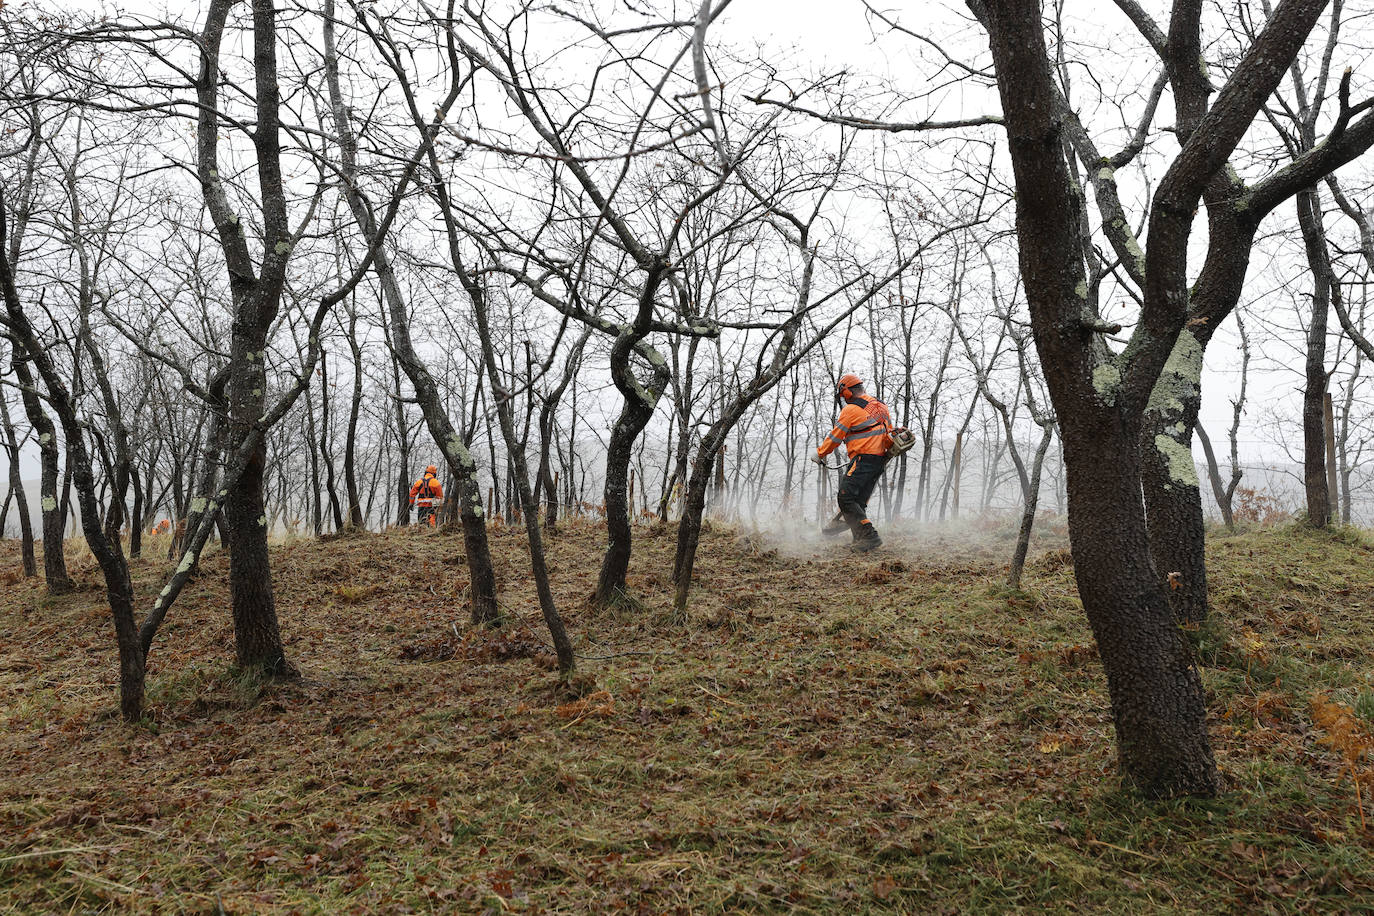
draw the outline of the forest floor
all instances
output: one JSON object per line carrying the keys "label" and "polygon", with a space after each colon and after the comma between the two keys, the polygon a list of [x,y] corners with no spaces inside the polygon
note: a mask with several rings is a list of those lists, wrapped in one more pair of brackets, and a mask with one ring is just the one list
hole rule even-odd
{"label": "forest floor", "polygon": [[[672,530],[638,528],[630,586],[638,602],[606,611],[587,607],[605,531],[574,521],[549,542],[557,596],[580,652],[581,695],[557,688],[518,531],[495,529],[492,542],[511,625],[494,632],[469,627],[462,606],[467,580],[459,535],[422,530],[285,542],[272,549],[282,631],[301,680],[267,685],[234,670],[223,556],[211,556],[168,618],[150,660],[148,719],[135,727],[118,721],[113,632],[90,557],[73,561],[80,592],[56,599],[18,578],[14,543],[0,552],[0,912],[166,912],[170,913],[609,912],[1333,912],[1374,910],[1374,833],[1366,828],[1346,761],[1314,720],[1312,697],[1327,695],[1355,710],[1345,737],[1374,824],[1364,740],[1374,726],[1374,544],[1355,532],[1315,533],[1292,527],[1215,538],[1210,545],[1214,622],[1197,635],[1224,795],[1212,801],[1148,802],[1120,789],[1103,676],[1062,549],[1041,550],[1018,593],[1001,586],[1010,539],[892,535],[882,552],[855,558],[797,536],[781,552],[770,537],[717,527],[706,534],[688,622],[673,621],[667,584]],[[134,566],[146,608],[169,564],[147,557]]]}

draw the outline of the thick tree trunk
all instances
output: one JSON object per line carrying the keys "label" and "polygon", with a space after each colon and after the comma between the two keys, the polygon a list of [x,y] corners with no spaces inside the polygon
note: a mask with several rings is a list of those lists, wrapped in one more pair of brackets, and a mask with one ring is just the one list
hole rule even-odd
{"label": "thick tree trunk", "polygon": [[[1297,52],[1320,10],[1316,4],[1284,3],[1266,28],[1261,43],[1240,61],[1217,101],[1221,113],[1206,119],[1207,134],[1190,136],[1153,196],[1140,323],[1127,350],[1119,356],[1100,352],[1089,326],[1088,285],[1079,236],[1082,202],[1064,159],[1064,121],[1059,115],[1039,0],[1002,0],[974,6],[988,28],[1015,177],[1021,270],[1037,349],[1059,421],[1067,479],[1070,539],[1079,594],[1101,653],[1112,703],[1123,777],[1148,795],[1215,795],[1219,781],[1207,734],[1204,693],[1189,646],[1174,621],[1163,578],[1154,566],[1141,489],[1140,443],[1146,404],[1179,336],[1187,334],[1187,253],[1192,217],[1206,183],[1218,173]],[[1200,41],[1196,20],[1180,10],[1171,26],[1169,64],[1195,69]],[[1190,454],[1177,455],[1171,439],[1154,443],[1159,451],[1174,453],[1172,479],[1194,476]]]}
{"label": "thick tree trunk", "polygon": [[655,352],[649,357],[651,376],[647,385],[640,384],[634,375],[630,357],[647,335],[654,299],[667,271],[667,263],[657,259],[649,268],[640,291],[638,314],[634,324],[622,328],[611,349],[610,358],[612,377],[624,400],[623,408],[613,428],[607,452],[604,494],[608,541],[593,601],[604,606],[621,600],[626,592],[626,577],[632,549],[632,536],[627,495],[629,468],[635,441],[652,417],[659,398],[671,380],[667,362]]}
{"label": "thick tree trunk", "polygon": [[632,549],[632,536],[629,501],[627,493],[634,442],[653,416],[653,406],[635,398],[628,398],[612,430],[607,450],[604,494],[608,542],[594,596],[594,602],[604,605],[615,603],[625,596],[627,575]]}
{"label": "thick tree trunk", "polygon": [[[279,86],[277,78],[274,0],[252,0],[254,88],[258,121],[254,135],[258,179],[262,190],[264,250],[258,278],[243,270],[250,262],[240,222],[229,219],[218,175],[209,172],[214,162],[214,138],[198,138],[203,152],[197,167],[229,262],[230,284],[234,294],[235,318],[231,329],[228,389],[228,440],[236,447],[253,442],[241,476],[228,489],[223,515],[231,543],[229,581],[238,665],[282,678],[298,674],[285,657],[276,613],[268,551],[268,521],[264,499],[266,456],[265,435],[254,436],[256,426],[266,412],[266,343],[280,306],[291,245],[282,180],[279,129]],[[211,6],[209,27],[229,10],[217,2]],[[218,88],[204,85],[202,93]]]}
{"label": "thick tree trunk", "polygon": [[[231,542],[229,580],[238,666],[257,669],[274,676],[290,677],[297,674],[285,656],[276,613],[268,548],[268,522],[263,494],[267,452],[265,441],[260,440],[250,455],[245,470],[226,498],[224,512]],[[231,344],[231,371],[228,387],[231,436],[236,444],[244,442],[250,426],[266,412],[266,373],[262,360],[255,355],[266,351],[266,327],[256,323],[236,323]]]}
{"label": "thick tree trunk", "polygon": [[1149,534],[1140,497],[1141,475],[1136,460],[1136,435],[1113,419],[1099,425],[1076,419],[1064,423],[1063,437],[1068,479],[1069,526],[1076,581],[1105,669],[1116,727],[1121,767],[1127,779],[1147,795],[1186,794],[1214,795],[1217,790],[1217,774],[1207,732],[1203,690],[1191,649],[1176,625],[1160,576],[1150,559]]}
{"label": "thick tree trunk", "polygon": [[1208,611],[1206,570],[1204,549],[1205,521],[1202,511],[1200,484],[1193,461],[1190,444],[1172,425],[1161,423],[1157,414],[1146,414],[1140,447],[1143,484],[1146,492],[1151,494],[1148,504],[1148,527],[1151,551],[1157,571],[1168,580],[1169,601],[1178,624],[1195,627],[1206,619]]}
{"label": "thick tree trunk", "polygon": [[1143,418],[1139,449],[1152,557],[1157,571],[1169,582],[1169,599],[1176,620],[1183,626],[1196,626],[1206,619],[1208,608],[1205,554],[1205,521],[1202,510],[1201,491],[1191,449],[1191,439],[1200,403],[1200,382],[1203,359],[1203,344],[1189,330],[1182,331],[1151,396]]}

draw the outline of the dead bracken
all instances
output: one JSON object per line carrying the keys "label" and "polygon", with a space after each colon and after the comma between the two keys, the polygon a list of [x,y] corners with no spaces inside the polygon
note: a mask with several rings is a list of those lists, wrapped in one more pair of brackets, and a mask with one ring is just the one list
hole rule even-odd
{"label": "dead bracken", "polygon": [[[1318,694],[1350,711],[1337,734],[1368,733],[1374,636],[1374,551],[1360,538],[1286,528],[1221,539],[1210,545],[1215,619],[1195,635],[1226,794],[1202,806],[1148,803],[1120,790],[1101,668],[1057,544],[1030,565],[1022,593],[1000,588],[1005,553],[979,542],[894,536],[840,601],[825,592],[843,559],[744,550],[727,525],[708,532],[689,621],[675,621],[667,589],[648,573],[668,563],[670,538],[640,538],[630,581],[636,608],[596,610],[584,602],[603,535],[598,526],[570,521],[548,545],[586,681],[562,690],[541,636],[518,533],[492,528],[505,627],[467,624],[465,568],[434,560],[459,550],[460,534],[398,532],[274,546],[281,610],[304,677],[284,685],[241,675],[226,665],[225,557],[212,553],[170,620],[154,658],[146,723],[125,727],[113,712],[114,654],[99,590],[82,590],[33,614],[39,587],[13,582],[0,596],[0,771],[0,910],[162,912],[169,898],[211,912],[581,911],[1002,911],[1019,908],[1228,912],[1347,907],[1374,900],[1374,844],[1362,828],[1348,749],[1312,722],[1310,698]],[[152,595],[162,563],[135,563],[137,588]],[[79,584],[97,576],[88,556],[69,563]],[[1365,761],[1354,763],[1364,808],[1370,807]],[[344,568],[360,600],[334,594]],[[741,611],[734,604],[745,589],[767,598]],[[405,574],[428,563],[425,590]]]}

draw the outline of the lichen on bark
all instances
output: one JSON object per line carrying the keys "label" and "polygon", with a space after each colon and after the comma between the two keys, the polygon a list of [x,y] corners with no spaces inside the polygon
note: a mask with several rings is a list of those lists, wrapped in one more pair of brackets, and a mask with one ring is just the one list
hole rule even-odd
{"label": "lichen on bark", "polygon": [[1191,451],[1188,447],[1167,435],[1159,433],[1154,440],[1156,448],[1165,459],[1171,481],[1177,485],[1198,488],[1199,480]]}
{"label": "lichen on bark", "polygon": [[1114,406],[1121,381],[1121,374],[1119,368],[1113,364],[1107,363],[1095,367],[1093,371],[1093,388],[1107,406]]}
{"label": "lichen on bark", "polygon": [[1203,348],[1195,336],[1185,328],[1180,334],[1154,386],[1146,410],[1160,414],[1176,413],[1182,411],[1189,400],[1196,398],[1200,389],[1200,379],[1203,363]]}

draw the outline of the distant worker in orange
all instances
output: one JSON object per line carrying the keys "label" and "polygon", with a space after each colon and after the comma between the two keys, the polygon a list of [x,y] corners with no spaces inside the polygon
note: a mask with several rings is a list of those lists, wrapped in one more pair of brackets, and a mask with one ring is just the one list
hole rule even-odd
{"label": "distant worker in orange", "polygon": [[437,476],[437,466],[431,465],[426,467],[424,474],[413,483],[409,491],[410,505],[417,509],[417,523],[422,524],[427,523],[432,527],[436,526],[437,508],[443,504],[443,488]]}
{"label": "distant worker in orange", "polygon": [[865,392],[861,379],[853,373],[845,373],[838,381],[836,399],[844,404],[834,427],[818,447],[811,460],[825,467],[825,457],[844,443],[848,462],[838,493],[839,516],[824,528],[827,533],[840,533],[841,520],[852,532],[854,548],[865,553],[881,546],[882,541],[867,516],[866,506],[886,466],[893,426],[888,407]]}

